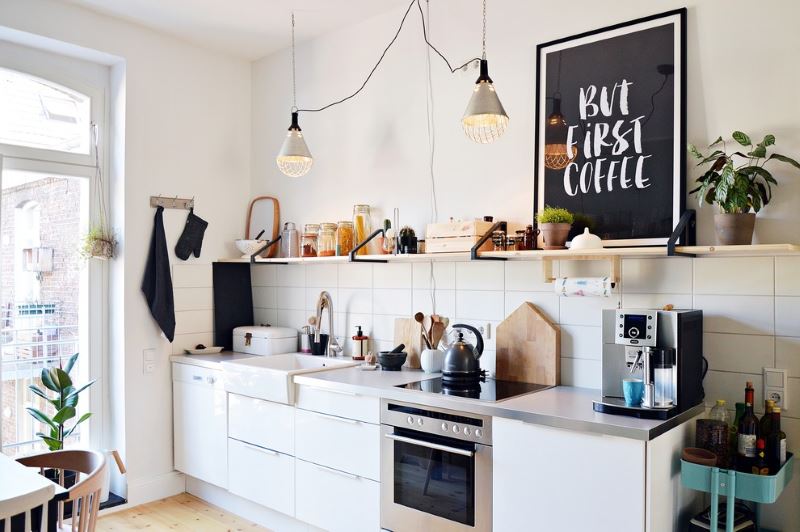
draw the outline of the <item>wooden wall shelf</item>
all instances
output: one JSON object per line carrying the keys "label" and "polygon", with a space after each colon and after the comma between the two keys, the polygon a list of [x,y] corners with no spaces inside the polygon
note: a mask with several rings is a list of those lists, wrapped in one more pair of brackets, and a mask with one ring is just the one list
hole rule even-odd
{"label": "wooden wall shelf", "polygon": [[[527,261],[548,259],[548,262],[554,260],[605,260],[613,257],[628,258],[667,257],[667,247],[638,247],[634,248],[607,248],[587,250],[542,250],[491,252],[481,252],[480,257]],[[695,255],[699,257],[770,256],[781,255],[800,255],[800,244],[757,244],[738,246],[676,246],[677,252]],[[407,255],[364,255],[359,258],[383,259],[391,263],[441,261],[449,262],[470,261],[470,252],[423,254]],[[330,263],[341,264],[349,262],[349,256],[329,257],[256,259],[256,264],[284,263],[293,264],[326,264]],[[248,263],[250,259],[238,258],[222,258],[218,262]]]}

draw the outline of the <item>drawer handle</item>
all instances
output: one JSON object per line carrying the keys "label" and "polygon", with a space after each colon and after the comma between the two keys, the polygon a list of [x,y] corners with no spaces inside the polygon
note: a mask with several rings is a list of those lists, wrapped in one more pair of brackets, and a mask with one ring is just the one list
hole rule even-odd
{"label": "drawer handle", "polygon": [[362,477],[342,471],[330,468],[316,464],[314,464],[317,468],[323,471],[331,473],[340,475],[353,480],[358,480]]}
{"label": "drawer handle", "polygon": [[402,436],[391,434],[384,434],[385,437],[392,440],[428,448],[461,455],[469,457],[473,457],[475,453],[471,451],[453,447]]}
{"label": "drawer handle", "polygon": [[321,413],[312,411],[308,411],[312,414],[316,416],[337,421],[344,423],[351,424],[360,424],[362,421],[352,419],[335,416]]}
{"label": "drawer handle", "polygon": [[246,442],[240,442],[248,448],[252,450],[273,456],[278,456],[279,454],[278,452],[273,450],[264,448],[256,445],[250,444]]}
{"label": "drawer handle", "polygon": [[202,381],[203,379],[204,378],[200,375],[193,375],[192,378],[192,380],[197,381]]}

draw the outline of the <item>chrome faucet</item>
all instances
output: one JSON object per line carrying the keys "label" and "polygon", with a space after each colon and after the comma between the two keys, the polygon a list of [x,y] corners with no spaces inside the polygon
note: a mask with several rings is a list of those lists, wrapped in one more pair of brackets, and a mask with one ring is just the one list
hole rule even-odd
{"label": "chrome faucet", "polygon": [[316,304],[316,327],[314,335],[314,343],[319,343],[321,340],[320,336],[322,321],[322,313],[325,308],[328,308],[329,319],[328,323],[329,335],[327,350],[326,349],[327,356],[332,357],[336,356],[343,351],[342,347],[337,342],[334,331],[332,298],[328,291],[322,291]]}

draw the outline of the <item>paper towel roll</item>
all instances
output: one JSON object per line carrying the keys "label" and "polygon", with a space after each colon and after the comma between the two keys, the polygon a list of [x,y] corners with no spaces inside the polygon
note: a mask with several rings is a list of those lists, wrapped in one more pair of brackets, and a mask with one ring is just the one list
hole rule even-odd
{"label": "paper towel roll", "polygon": [[554,285],[554,291],[563,297],[610,297],[612,290],[612,284],[609,277],[598,277],[576,278],[561,277],[555,280]]}

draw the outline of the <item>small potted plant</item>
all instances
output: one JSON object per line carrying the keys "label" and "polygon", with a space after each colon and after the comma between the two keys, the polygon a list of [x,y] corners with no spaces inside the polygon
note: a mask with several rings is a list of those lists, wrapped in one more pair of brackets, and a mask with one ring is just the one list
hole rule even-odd
{"label": "small potted plant", "polygon": [[101,225],[97,225],[90,228],[83,238],[80,253],[85,259],[96,258],[105,260],[113,258],[116,247],[116,240],[110,230]]}
{"label": "small potted plant", "polygon": [[558,207],[545,206],[543,210],[537,214],[536,218],[539,230],[541,231],[542,238],[545,250],[566,249],[565,245],[574,219],[574,215],[566,209]]}
{"label": "small potted plant", "polygon": [[692,144],[687,145],[689,153],[699,160],[697,166],[711,165],[707,171],[697,179],[698,186],[689,193],[697,195],[700,206],[704,202],[718,206],[720,212],[714,215],[718,245],[748,245],[752,243],[756,214],[772,200],[771,185],[779,185],[772,175],[764,166],[772,160],[785,163],[800,169],[800,163],[786,156],[774,153],[767,156],[767,148],[775,144],[775,136],[770,134],[766,135],[762,141],[754,146],[749,136],[741,131],[734,131],[731,136],[738,145],[750,149],[745,153],[738,151],[728,152],[727,144],[721,136],[707,147],[710,149],[722,145],[708,155],[704,155]]}

